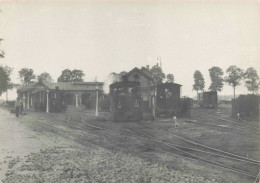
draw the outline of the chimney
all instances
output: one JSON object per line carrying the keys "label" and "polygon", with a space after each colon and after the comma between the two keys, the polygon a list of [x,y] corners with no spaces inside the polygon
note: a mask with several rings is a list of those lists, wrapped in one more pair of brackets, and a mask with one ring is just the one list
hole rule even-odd
{"label": "chimney", "polygon": [[149,70],[149,65],[146,65],[146,69]]}

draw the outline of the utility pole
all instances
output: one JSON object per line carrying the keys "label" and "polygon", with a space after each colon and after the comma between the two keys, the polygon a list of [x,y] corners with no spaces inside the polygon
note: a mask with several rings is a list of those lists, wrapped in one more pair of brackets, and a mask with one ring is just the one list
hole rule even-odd
{"label": "utility pole", "polygon": [[99,90],[98,82],[96,82],[96,87],[95,85],[96,93],[96,109],[95,116],[98,116],[98,88]]}

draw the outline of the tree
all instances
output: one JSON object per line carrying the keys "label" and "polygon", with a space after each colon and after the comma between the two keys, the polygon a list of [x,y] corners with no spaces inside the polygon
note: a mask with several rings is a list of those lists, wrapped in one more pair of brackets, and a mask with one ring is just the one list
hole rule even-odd
{"label": "tree", "polygon": [[257,93],[257,92],[259,89],[260,84],[259,79],[259,77],[257,72],[253,67],[249,67],[251,68],[248,68],[244,74],[245,83],[248,90],[253,92],[253,94]]}
{"label": "tree", "polygon": [[20,79],[23,84],[28,84],[32,83],[35,78],[36,78],[35,74],[34,74],[32,69],[26,68],[22,68],[19,72]]}
{"label": "tree", "polygon": [[161,67],[157,64],[153,66],[150,71],[151,71],[155,78],[158,84],[159,83],[163,83],[163,81],[165,78],[165,74],[163,72]]}
{"label": "tree", "polygon": [[37,79],[38,81],[42,81],[46,82],[51,83],[53,80],[49,73],[45,72],[41,73],[41,74],[37,76]]}
{"label": "tree", "polygon": [[[0,58],[4,58],[5,52],[2,50],[0,50]],[[0,38],[0,43],[3,39]]]}
{"label": "tree", "polygon": [[72,70],[67,69],[63,70],[61,76],[58,78],[58,82],[71,82],[72,79],[72,75],[71,71]]}
{"label": "tree", "polygon": [[67,69],[63,70],[61,75],[58,79],[58,82],[67,82],[78,81],[82,82],[83,80],[83,76],[85,75],[82,70],[73,69],[75,70],[71,71],[70,69]]}
{"label": "tree", "polygon": [[172,74],[167,74],[166,79],[167,79],[166,82],[169,83],[174,83],[174,75]]}
{"label": "tree", "polygon": [[221,91],[223,87],[223,83],[224,79],[222,78],[223,74],[223,70],[221,68],[217,67],[213,67],[209,69],[210,79],[211,77],[211,82],[212,82],[209,88],[212,91]]}
{"label": "tree", "polygon": [[196,70],[194,73],[193,77],[194,77],[193,91],[194,90],[198,91],[197,92],[197,98],[198,96],[198,92],[199,90],[203,90],[205,86],[205,83],[204,78],[200,71]]}
{"label": "tree", "polygon": [[225,82],[226,82],[231,86],[233,87],[234,97],[235,100],[235,90],[236,86],[240,85],[240,82],[243,78],[243,70],[234,65],[230,66],[226,71],[226,73],[229,75],[224,78]]}
{"label": "tree", "polygon": [[0,96],[4,93],[6,88],[8,77],[6,72],[3,66],[0,65]]}
{"label": "tree", "polygon": [[83,81],[83,76],[85,75],[82,70],[79,70],[75,69],[71,72],[72,76],[72,81],[84,82]]}
{"label": "tree", "polygon": [[11,72],[12,74],[13,69],[7,66],[3,67],[4,66],[0,66],[0,97],[5,91],[6,93],[6,99],[8,102],[8,91],[9,89],[13,89],[16,85],[17,84],[12,83],[10,78]]}

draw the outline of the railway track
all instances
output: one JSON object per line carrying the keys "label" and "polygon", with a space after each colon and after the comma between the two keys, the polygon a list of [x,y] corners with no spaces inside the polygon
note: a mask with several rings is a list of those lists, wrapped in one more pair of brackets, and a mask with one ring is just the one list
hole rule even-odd
{"label": "railway track", "polygon": [[[142,132],[140,129],[131,127],[129,128],[137,132],[142,134],[142,136],[138,135],[138,138],[142,138],[146,140],[152,141],[155,143],[159,143],[171,148],[175,149],[175,151],[178,151],[182,153],[184,157],[190,156],[189,159],[193,159],[190,157],[192,157],[200,161],[202,161],[212,165],[228,169],[235,172],[252,177],[255,177],[255,175],[239,169],[226,166],[223,165],[218,163],[213,162],[204,158],[191,153],[189,151],[194,151],[202,153],[209,155],[213,155],[215,156],[222,157],[238,161],[241,161],[249,163],[256,165],[259,165],[260,162],[246,158],[242,157],[239,157],[236,155],[230,153],[228,154],[234,157],[228,157],[228,156],[205,151],[203,150],[197,149],[181,146],[171,143],[164,141],[160,139],[155,138],[149,134],[145,132]],[[115,132],[113,133],[117,133],[119,132],[111,129],[105,129],[107,130]],[[168,150],[163,152],[173,153],[173,151],[171,149],[170,151]],[[155,148],[150,146],[148,147],[154,149],[158,150],[158,148]],[[226,152],[222,152],[222,153],[227,154]],[[107,134],[106,134],[104,135],[109,135]],[[137,136],[133,137],[136,138],[136,137]]]}
{"label": "railway track", "polygon": [[[129,129],[133,130],[135,135],[129,133],[122,132],[104,127],[102,127],[86,122],[82,116],[82,121],[80,122],[72,120],[71,119],[67,120],[65,125],[72,129],[77,130],[81,130],[86,133],[79,135],[77,131],[75,132],[67,132],[70,134],[84,140],[87,144],[91,144],[100,147],[105,148],[96,144],[101,144],[94,141],[99,140],[111,138],[131,139],[137,145],[158,151],[174,155],[196,161],[206,163],[211,165],[229,170],[252,178],[257,177],[254,174],[235,168],[220,164],[220,163],[213,162],[207,159],[196,154],[195,152],[197,152],[213,156],[216,156],[224,158],[228,158],[237,161],[241,161],[255,165],[259,165],[260,162],[256,162],[246,158],[228,157],[223,155],[205,151],[200,149],[196,149],[188,147],[182,146],[167,142],[161,139],[156,138],[146,132],[140,130],[135,127],[129,127]],[[110,145],[110,148],[114,149],[123,150],[116,146]],[[145,140],[145,143],[136,140],[141,139]],[[69,122],[73,122],[75,124],[70,126]],[[164,146],[164,150],[157,145],[160,144],[159,146]],[[106,132],[108,131],[114,132],[112,134]],[[52,125],[51,129],[57,128]],[[49,123],[45,123],[45,125],[50,125]],[[149,141],[149,145],[147,145],[147,141]],[[136,135],[136,131],[138,134],[140,135]],[[93,140],[94,137],[97,140]],[[61,129],[56,129],[58,131]],[[165,149],[166,146],[166,151]]]}
{"label": "railway track", "polygon": [[[252,130],[253,128],[254,130],[257,129],[259,130],[259,127],[257,126],[246,124],[239,122],[235,120],[232,120],[224,118],[214,115],[206,113],[206,114],[199,111],[193,111],[192,114],[198,115],[204,117],[206,116],[210,118],[211,119],[213,119],[227,123],[227,122],[230,123],[235,124],[241,127],[242,126],[247,127],[247,128]],[[257,132],[259,131],[255,131],[253,132]]]}
{"label": "railway track", "polygon": [[[193,120],[188,121],[188,122],[196,124],[206,125],[208,126],[217,127],[221,129],[225,129],[232,133],[237,133],[238,130],[241,133],[249,136],[258,137],[260,136],[260,132],[251,130],[247,128],[241,128],[232,126],[228,126],[225,123],[223,127],[223,122],[216,121],[216,119],[212,118],[206,117],[200,114],[194,114],[192,115],[200,117],[200,122],[196,121],[191,121]],[[215,124],[215,123],[221,123],[221,125],[219,125]],[[214,123],[210,123],[209,121],[213,121]]]}

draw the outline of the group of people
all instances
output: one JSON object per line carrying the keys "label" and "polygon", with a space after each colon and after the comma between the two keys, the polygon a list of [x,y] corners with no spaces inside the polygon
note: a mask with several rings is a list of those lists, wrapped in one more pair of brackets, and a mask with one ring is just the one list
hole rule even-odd
{"label": "group of people", "polygon": [[15,107],[16,115],[18,118],[20,113],[22,116],[23,112],[23,106],[24,108],[23,104],[24,102],[23,98],[19,99],[18,96],[15,102]]}

